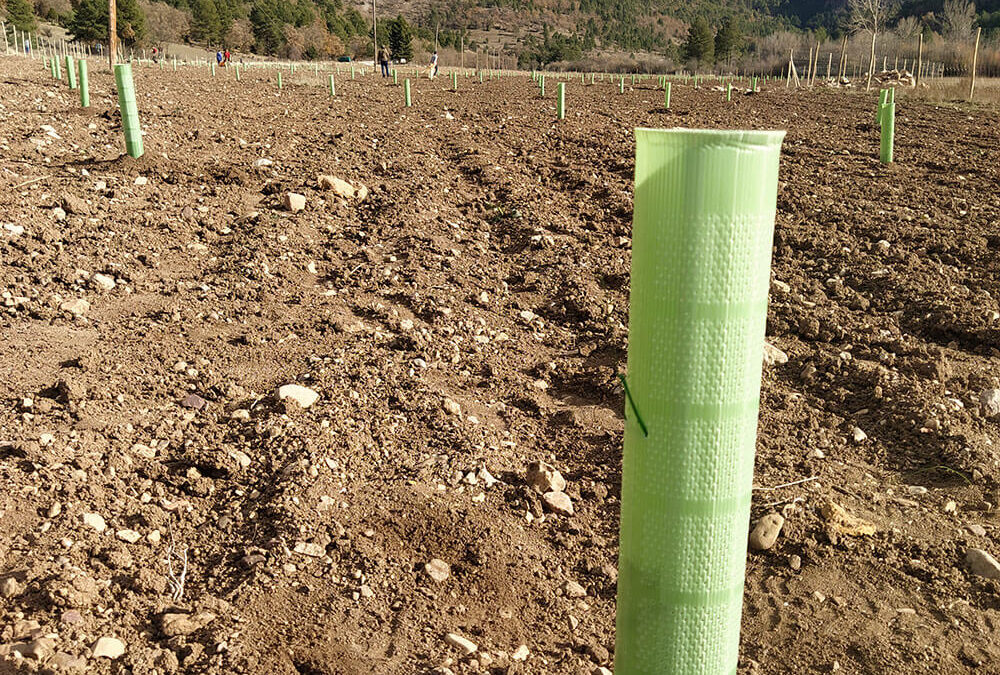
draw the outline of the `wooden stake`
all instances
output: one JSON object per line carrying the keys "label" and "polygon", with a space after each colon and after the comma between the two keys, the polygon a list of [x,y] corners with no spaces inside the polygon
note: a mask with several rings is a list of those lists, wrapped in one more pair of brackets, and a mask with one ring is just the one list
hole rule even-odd
{"label": "wooden stake", "polygon": [[922,75],[922,61],[923,39],[923,33],[921,32],[919,36],[918,49],[918,59],[916,69],[915,84],[919,86]]}
{"label": "wooden stake", "polygon": [[976,75],[978,55],[978,51],[982,29],[980,26],[977,30],[975,43],[972,62],[970,87],[969,94],[969,101],[973,100],[976,82]]}
{"label": "wooden stake", "polygon": [[838,83],[844,78],[846,78],[847,72],[847,58],[846,54],[847,36],[845,33],[842,43],[840,62],[840,67],[838,73]]}
{"label": "wooden stake", "polygon": [[829,57],[827,70],[826,75],[826,80],[829,81],[831,76],[832,64],[832,52],[830,52]]}
{"label": "wooden stake", "polygon": [[117,58],[119,48],[116,24],[116,0],[109,0],[109,65],[112,73],[114,73],[114,68]]}

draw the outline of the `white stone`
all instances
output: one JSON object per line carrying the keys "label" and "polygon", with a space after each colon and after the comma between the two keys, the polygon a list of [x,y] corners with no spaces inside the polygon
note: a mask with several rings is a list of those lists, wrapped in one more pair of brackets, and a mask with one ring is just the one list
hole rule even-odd
{"label": "white stone", "polygon": [[995,417],[1000,415],[1000,389],[988,389],[981,392],[979,399],[981,413],[986,417]]}
{"label": "white stone", "polygon": [[306,200],[305,196],[297,193],[290,192],[285,194],[283,201],[285,209],[292,212],[296,212],[304,210],[306,204]]}
{"label": "white stone", "polygon": [[114,290],[116,283],[113,277],[99,273],[95,273],[91,278],[91,281],[99,288],[106,291]]}
{"label": "white stone", "polygon": [[122,641],[114,637],[100,637],[94,645],[92,655],[96,658],[107,658],[113,660],[122,656],[125,652],[125,646]]}
{"label": "white stone", "polygon": [[545,506],[554,513],[565,516],[572,516],[574,512],[571,498],[563,492],[557,492],[554,491],[543,494],[542,499]]}
{"label": "white stone", "polygon": [[450,414],[457,416],[461,415],[461,408],[459,404],[453,400],[449,398],[445,398],[442,403],[443,409]]}
{"label": "white stone", "polygon": [[444,561],[437,559],[433,559],[424,565],[424,571],[433,581],[440,583],[448,579],[450,575],[450,565]]}
{"label": "white stone", "polygon": [[973,574],[987,578],[1000,580],[1000,563],[989,553],[983,549],[970,548],[967,552],[966,561]]}
{"label": "white stone", "polygon": [[311,389],[297,384],[287,384],[279,387],[277,394],[280,400],[284,400],[289,399],[295,402],[303,409],[312,406],[319,398],[319,394]]}
{"label": "white stone", "polygon": [[787,363],[789,359],[788,355],[784,352],[765,340],[764,344],[763,357],[763,361],[766,366],[782,365]]}
{"label": "white stone", "polygon": [[530,654],[530,650],[526,645],[522,644],[511,654],[511,660],[516,661],[525,661]]}
{"label": "white stone", "polygon": [[76,316],[80,316],[86,313],[90,307],[90,303],[86,300],[81,298],[64,302],[60,305],[60,310],[68,312]]}
{"label": "white stone", "polygon": [[317,543],[313,542],[297,542],[294,547],[294,552],[303,555],[311,557],[320,557],[324,556],[326,552],[324,547]]}
{"label": "white stone", "polygon": [[463,653],[463,655],[468,655],[477,651],[478,647],[476,644],[456,633],[449,633],[445,635],[445,641],[451,646],[457,649]]}
{"label": "white stone", "polygon": [[94,529],[99,533],[103,533],[106,529],[107,525],[104,519],[101,515],[94,513],[84,513],[82,516],[82,520],[84,524]]}
{"label": "white stone", "polygon": [[141,539],[141,535],[134,530],[128,529],[118,530],[116,534],[117,538],[128,543],[132,543],[133,544],[137,542]]}

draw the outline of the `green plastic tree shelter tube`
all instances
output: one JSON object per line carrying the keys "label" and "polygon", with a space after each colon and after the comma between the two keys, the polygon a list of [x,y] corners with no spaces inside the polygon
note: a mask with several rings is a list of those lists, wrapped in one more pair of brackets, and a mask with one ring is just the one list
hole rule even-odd
{"label": "green plastic tree shelter tube", "polygon": [[336,89],[334,76],[331,72],[328,77],[329,77],[329,88],[330,96],[332,97],[336,96]]}
{"label": "green plastic tree shelter tube", "polygon": [[615,662],[615,675],[736,675],[753,469],[780,148],[785,131],[637,130],[631,282]]}
{"label": "green plastic tree shelter tube", "polygon": [[411,84],[409,78],[404,81],[404,101],[405,107],[412,107]]}
{"label": "green plastic tree shelter tube", "polygon": [[122,122],[126,143],[126,151],[129,156],[135,158],[142,156],[144,152],[132,73],[131,64],[119,64],[114,67]]}
{"label": "green plastic tree shelter tube", "polygon": [[75,90],[77,87],[77,81],[75,65],[73,57],[70,55],[65,55],[65,63],[67,74],[67,80],[69,88]]}
{"label": "green plastic tree shelter tube", "polygon": [[671,84],[669,81],[665,83],[665,108],[668,109],[670,108],[671,88]]}
{"label": "green plastic tree shelter tube", "polygon": [[89,87],[88,68],[86,59],[80,59],[78,63],[78,73],[81,107],[89,107]]}
{"label": "green plastic tree shelter tube", "polygon": [[559,82],[557,86],[557,115],[560,120],[565,118],[565,82]]}
{"label": "green plastic tree shelter tube", "polygon": [[881,163],[886,164],[893,162],[894,139],[894,121],[895,103],[891,101],[883,106],[881,117],[881,128],[880,159]]}

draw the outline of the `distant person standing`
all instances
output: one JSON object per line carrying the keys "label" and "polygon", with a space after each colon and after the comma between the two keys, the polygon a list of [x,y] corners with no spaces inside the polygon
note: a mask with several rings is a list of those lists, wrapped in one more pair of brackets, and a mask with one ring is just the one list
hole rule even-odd
{"label": "distant person standing", "polygon": [[387,45],[383,45],[379,54],[379,59],[381,67],[382,77],[389,77],[389,66],[391,55],[391,51]]}
{"label": "distant person standing", "polygon": [[216,55],[216,59],[217,63],[220,67],[223,61],[223,54],[221,51],[217,51]]}
{"label": "distant person standing", "polygon": [[227,48],[224,52],[224,56],[223,65],[227,65],[230,63],[231,59],[231,53]]}
{"label": "distant person standing", "polygon": [[432,56],[429,71],[429,79],[433,80],[438,72],[438,54],[436,50]]}

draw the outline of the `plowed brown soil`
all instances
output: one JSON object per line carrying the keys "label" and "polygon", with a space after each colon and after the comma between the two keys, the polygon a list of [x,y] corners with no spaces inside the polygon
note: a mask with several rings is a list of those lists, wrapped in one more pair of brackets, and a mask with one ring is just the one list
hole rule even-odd
{"label": "plowed brown soil", "polygon": [[[675,84],[669,113],[652,80],[631,86],[568,84],[568,118],[557,123],[552,80],[545,100],[525,75],[496,81],[414,81],[414,108],[402,107],[402,90],[379,78],[341,75],[332,100],[323,74],[285,72],[280,94],[269,71],[228,71],[135,69],[147,154],[137,161],[126,157],[107,70],[92,62],[90,110],[35,61],[2,57],[0,109],[0,377],[4,383],[0,420],[0,651],[10,672],[74,667],[97,673],[397,674],[418,673],[588,673],[613,661],[618,508],[623,402],[616,376],[625,365],[634,126],[785,128],[768,337],[790,360],[765,369],[753,517],[783,510],[788,520],[774,549],[749,554],[740,673],[1000,673],[1000,583],[971,575],[964,558],[970,546],[1000,554],[998,424],[980,414],[979,392],[1000,385],[1000,115],[995,109],[926,104],[898,95],[896,164],[878,164],[873,94],[776,87],[726,103],[721,92]],[[534,460],[548,461],[566,476],[575,516],[548,515],[523,476]],[[874,537],[839,533],[820,514],[829,500],[877,526]],[[296,381],[321,396],[308,410],[276,400],[276,387]],[[364,199],[343,199],[316,186],[319,174],[331,174],[370,191]],[[118,637],[126,652],[115,660],[91,656],[98,637]],[[449,579],[434,582],[423,569],[435,557],[451,565]],[[443,638],[457,632],[479,647],[466,659]],[[306,195],[306,210],[292,214],[281,205],[287,191]],[[81,297],[90,306],[77,317],[62,306]],[[85,513],[104,518],[103,534],[82,520]],[[115,280],[104,291],[94,274]]]}

